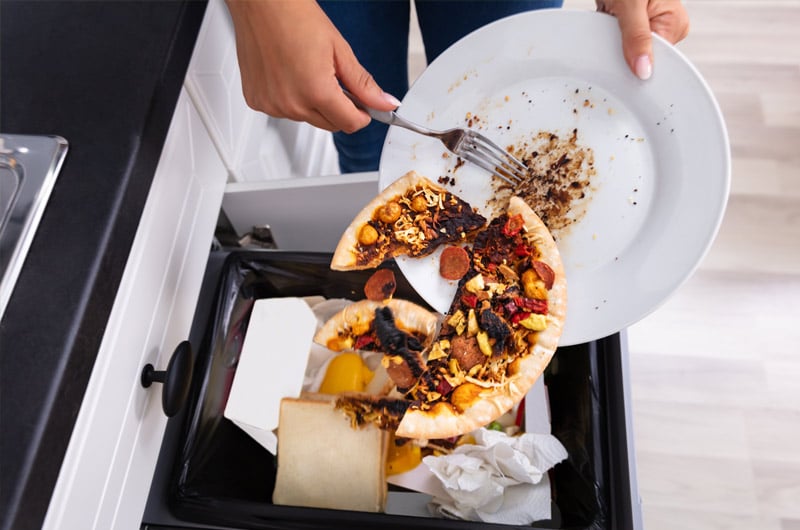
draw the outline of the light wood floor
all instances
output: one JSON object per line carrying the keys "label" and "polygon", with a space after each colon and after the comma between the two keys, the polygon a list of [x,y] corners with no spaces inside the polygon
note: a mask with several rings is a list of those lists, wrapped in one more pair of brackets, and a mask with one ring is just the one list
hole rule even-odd
{"label": "light wood floor", "polygon": [[729,529],[800,530],[800,1],[687,0],[692,26],[689,36],[679,47],[707,79],[719,102],[728,125],[733,159],[732,192],[719,236],[697,273],[660,309],[629,329],[636,448],[645,525],[649,529]]}
{"label": "light wood floor", "polygon": [[[729,131],[733,158],[732,193],[718,238],[697,272],[665,305],[629,329],[636,453],[645,524],[647,530],[700,529],[800,530],[800,1],[685,0],[693,25],[689,36],[679,47],[707,80],[721,105]],[[419,54],[421,49],[412,39],[412,74],[424,65]],[[566,0],[565,8],[594,8],[594,0]]]}

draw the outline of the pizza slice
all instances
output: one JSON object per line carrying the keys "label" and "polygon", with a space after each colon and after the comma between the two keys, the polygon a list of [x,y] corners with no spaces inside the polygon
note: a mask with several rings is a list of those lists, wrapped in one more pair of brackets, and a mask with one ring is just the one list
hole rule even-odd
{"label": "pizza slice", "polygon": [[374,351],[382,353],[382,366],[389,377],[399,391],[406,392],[426,370],[425,361],[422,354],[431,345],[437,334],[440,322],[440,316],[412,302],[399,299],[391,299],[381,302],[362,300],[351,304],[325,322],[315,336],[315,342],[337,352],[352,350]]}
{"label": "pizza slice", "polygon": [[566,281],[560,256],[550,232],[523,200],[513,197],[505,213],[496,218],[476,236],[471,249],[471,268],[460,281],[456,296],[436,338],[425,352],[425,371],[401,398],[390,403],[352,394],[337,399],[337,407],[344,411],[355,425],[372,422],[395,430],[397,437],[425,439],[449,438],[470,432],[497,419],[521,400],[546,368],[558,344],[566,314]]}
{"label": "pizza slice", "polygon": [[335,270],[352,270],[374,268],[387,259],[404,255],[418,257],[430,254],[443,244],[466,241],[471,234],[486,224],[486,219],[465,201],[416,172],[411,171],[387,187],[359,212],[343,234],[332,257],[331,268]]}

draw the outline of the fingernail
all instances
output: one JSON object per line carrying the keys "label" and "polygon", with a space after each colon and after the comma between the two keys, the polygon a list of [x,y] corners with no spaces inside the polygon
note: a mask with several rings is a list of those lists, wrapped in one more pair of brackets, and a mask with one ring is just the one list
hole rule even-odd
{"label": "fingernail", "polygon": [[389,93],[383,92],[381,96],[385,99],[384,100],[396,107],[397,107],[401,106],[401,102],[395,97]]}
{"label": "fingernail", "polygon": [[642,80],[646,80],[650,78],[652,74],[652,64],[648,55],[641,55],[636,59],[634,67],[636,76]]}

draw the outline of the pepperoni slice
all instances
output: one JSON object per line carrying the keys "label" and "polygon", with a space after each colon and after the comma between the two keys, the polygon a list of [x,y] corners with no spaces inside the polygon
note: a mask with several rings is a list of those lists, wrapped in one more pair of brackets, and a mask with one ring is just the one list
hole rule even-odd
{"label": "pepperoni slice", "polygon": [[551,267],[546,263],[535,259],[532,263],[534,269],[545,285],[546,289],[550,290],[552,288],[555,277],[555,274]]}
{"label": "pepperoni slice", "polygon": [[440,275],[447,280],[459,280],[468,272],[470,265],[470,258],[468,253],[463,247],[453,246],[449,246],[444,249],[440,257]]}
{"label": "pepperoni slice", "polygon": [[365,283],[364,290],[367,299],[374,301],[382,301],[392,297],[396,289],[397,285],[394,273],[391,269],[384,268],[376,270]]}

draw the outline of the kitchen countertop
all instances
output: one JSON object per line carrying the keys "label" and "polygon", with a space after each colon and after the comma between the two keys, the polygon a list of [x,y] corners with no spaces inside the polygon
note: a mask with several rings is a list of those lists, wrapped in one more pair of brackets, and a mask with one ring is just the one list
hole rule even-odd
{"label": "kitchen countertop", "polygon": [[189,1],[153,2],[21,2],[5,0],[0,6],[0,131],[17,134],[57,134],[69,141],[69,151],[0,326],[0,509],[0,529],[36,528],[41,526],[97,354],[186,71],[205,8],[205,2]]}

